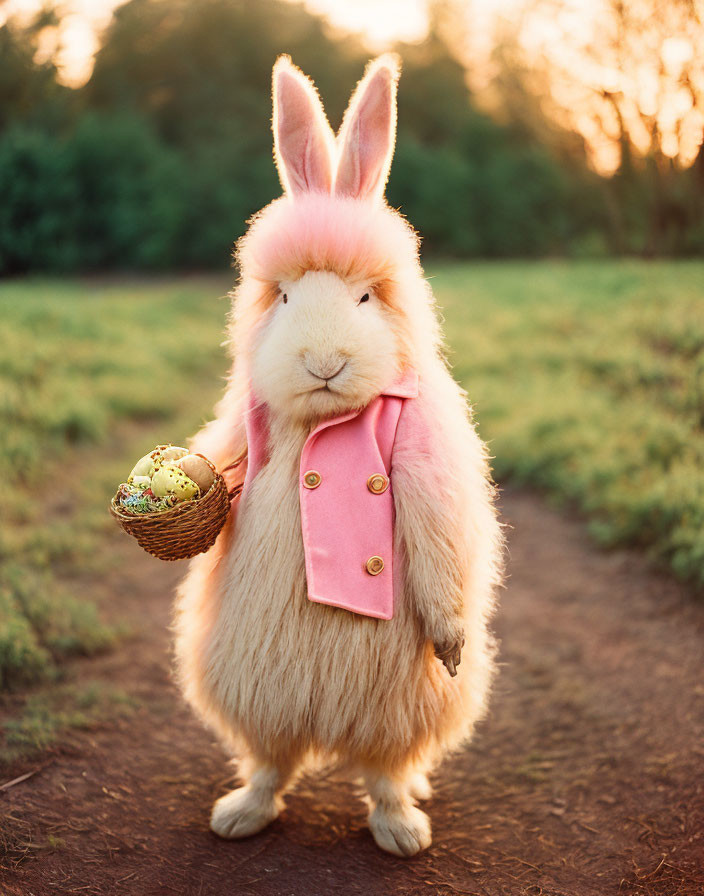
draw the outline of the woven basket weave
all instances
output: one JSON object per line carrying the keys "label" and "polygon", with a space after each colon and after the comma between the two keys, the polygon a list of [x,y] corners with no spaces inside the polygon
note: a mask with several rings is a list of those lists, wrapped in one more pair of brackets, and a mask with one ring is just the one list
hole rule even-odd
{"label": "woven basket weave", "polygon": [[110,512],[126,533],[133,536],[144,550],[160,559],[170,561],[190,558],[207,550],[212,546],[225,523],[229,514],[232,500],[240,489],[229,494],[226,484],[221,474],[217,472],[210,461],[204,458],[213,469],[215,480],[206,494],[199,498],[183,502],[165,511],[148,513],[139,515],[127,513],[117,504],[117,493],[110,503]]}

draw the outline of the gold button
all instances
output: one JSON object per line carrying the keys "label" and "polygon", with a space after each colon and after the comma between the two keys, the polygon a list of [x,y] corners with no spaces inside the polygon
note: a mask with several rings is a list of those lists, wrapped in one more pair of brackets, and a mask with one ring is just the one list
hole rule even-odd
{"label": "gold button", "polygon": [[312,470],[305,472],[303,479],[304,484],[306,488],[312,489],[316,488],[320,485],[322,478],[320,474],[317,471]]}
{"label": "gold button", "polygon": [[367,486],[370,491],[375,494],[382,494],[388,488],[389,480],[384,474],[372,474],[367,481]]}
{"label": "gold button", "polygon": [[367,561],[365,567],[367,572],[371,575],[375,576],[381,573],[384,568],[384,562],[382,558],[378,556],[372,556]]}

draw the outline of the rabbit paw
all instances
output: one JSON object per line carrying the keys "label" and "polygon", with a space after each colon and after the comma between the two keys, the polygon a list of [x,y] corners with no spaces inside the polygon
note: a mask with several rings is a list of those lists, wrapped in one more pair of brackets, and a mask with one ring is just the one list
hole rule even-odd
{"label": "rabbit paw", "polygon": [[235,839],[249,836],[259,832],[278,816],[280,808],[275,797],[268,793],[245,786],[234,790],[217,800],[213,807],[210,823],[211,830],[220,837],[227,839]]}
{"label": "rabbit paw", "polygon": [[426,814],[414,806],[397,806],[392,809],[377,806],[369,817],[369,826],[377,844],[381,849],[400,857],[411,857],[432,844],[430,821]]}
{"label": "rabbit paw", "polygon": [[459,629],[456,634],[441,641],[434,641],[434,648],[435,656],[441,660],[452,678],[458,673],[456,667],[461,663],[461,652],[465,642],[464,633]]}

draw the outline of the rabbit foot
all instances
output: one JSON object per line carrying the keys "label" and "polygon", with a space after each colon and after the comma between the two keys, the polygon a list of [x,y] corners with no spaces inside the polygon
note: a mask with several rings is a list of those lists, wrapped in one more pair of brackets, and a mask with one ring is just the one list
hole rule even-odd
{"label": "rabbit foot", "polygon": [[408,789],[412,798],[419,801],[424,801],[429,800],[432,796],[432,787],[426,774],[419,771],[412,774],[409,779],[408,784]]}
{"label": "rabbit foot", "polygon": [[398,805],[392,808],[377,805],[369,817],[369,825],[377,845],[382,849],[400,857],[410,857],[431,845],[431,830],[429,817],[416,807]]}
{"label": "rabbit foot", "polygon": [[226,839],[235,839],[250,836],[259,832],[278,816],[281,808],[279,799],[269,791],[264,791],[248,786],[244,786],[230,792],[216,801],[211,814],[210,827],[215,834]]}

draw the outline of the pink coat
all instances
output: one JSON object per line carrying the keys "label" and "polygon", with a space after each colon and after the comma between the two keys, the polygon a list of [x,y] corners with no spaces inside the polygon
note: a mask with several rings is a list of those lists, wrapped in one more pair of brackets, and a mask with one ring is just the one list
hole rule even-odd
{"label": "pink coat", "polygon": [[[397,429],[405,406],[418,396],[418,375],[413,369],[408,372],[360,411],[355,411],[321,422],[309,435],[301,452],[299,486],[302,530],[309,600],[381,619],[392,619],[394,607],[393,556],[394,507],[392,491],[393,461]],[[267,460],[268,422],[267,407],[251,395],[245,418],[248,447],[248,462],[243,496]]]}

